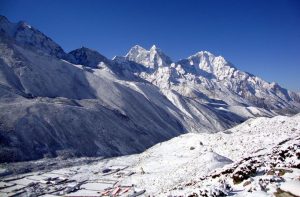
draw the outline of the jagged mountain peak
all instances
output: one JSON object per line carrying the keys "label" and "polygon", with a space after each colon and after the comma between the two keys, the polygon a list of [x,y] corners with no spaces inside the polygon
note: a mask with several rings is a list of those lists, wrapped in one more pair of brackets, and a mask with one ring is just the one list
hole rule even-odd
{"label": "jagged mountain peak", "polygon": [[142,53],[146,53],[147,51],[147,50],[139,45],[134,45],[136,46],[133,46],[125,56],[125,57],[129,57],[136,56]]}
{"label": "jagged mountain peak", "polygon": [[229,62],[222,56],[218,56],[208,51],[200,51],[196,53],[195,54],[188,57],[187,59],[190,60],[197,59],[204,60],[212,62],[212,61],[216,60],[220,62],[223,62],[225,64],[229,64]]}
{"label": "jagged mountain peak", "polygon": [[162,57],[169,58],[170,59],[162,50],[155,45],[151,45],[153,46],[149,49],[149,52],[153,54],[157,54],[161,56]]}
{"label": "jagged mountain peak", "polygon": [[214,78],[221,79],[232,76],[233,72],[233,71],[237,69],[223,57],[221,56],[217,56],[212,53],[208,51],[200,51],[190,56],[186,59],[180,60],[177,64],[181,65],[184,70],[186,70],[186,72],[194,74],[198,76],[202,76],[207,77],[210,79]]}
{"label": "jagged mountain peak", "polygon": [[171,64],[172,62],[172,60],[166,55],[155,45],[154,45],[148,50],[138,45],[133,46],[130,50],[126,55],[126,59],[143,65],[146,67],[153,68],[155,68],[163,66],[167,66]]}
{"label": "jagged mountain peak", "polygon": [[1,15],[0,16],[0,23],[6,22],[10,22],[9,21],[5,16]]}
{"label": "jagged mountain peak", "polygon": [[158,47],[154,44],[154,46],[153,44],[149,50],[150,51],[154,51],[162,53],[164,52]]}
{"label": "jagged mountain peak", "polygon": [[11,23],[5,16],[1,16],[0,14],[0,32],[7,36],[12,37],[15,33],[16,30],[18,26],[16,23]]}
{"label": "jagged mountain peak", "polygon": [[[145,69],[135,69],[140,77],[156,85],[161,88],[170,89],[174,89],[184,95],[193,95],[194,90],[204,92],[209,97],[218,99],[230,104],[237,105],[244,103],[247,105],[253,105],[264,108],[277,109],[288,108],[294,105],[291,101],[298,101],[300,100],[298,95],[290,92],[276,84],[271,84],[258,77],[238,69],[222,56],[214,54],[208,51],[200,51],[186,58],[175,63],[170,60],[157,46],[153,45],[149,50],[137,46],[133,47],[135,53],[128,53],[122,60],[122,57],[118,63],[125,65],[124,68],[128,67],[128,60],[136,63],[145,66]],[[275,104],[279,100],[283,101],[282,104]],[[224,98],[224,92],[227,92],[228,97]],[[186,86],[187,83],[189,87]]]}
{"label": "jagged mountain peak", "polygon": [[64,50],[56,43],[50,38],[24,21],[20,21],[16,23],[10,22],[6,17],[2,16],[0,18],[0,31],[4,36],[9,37],[13,39],[19,44],[27,48],[29,48],[36,51],[59,58],[64,58],[65,54]]}
{"label": "jagged mountain peak", "polygon": [[208,51],[200,51],[195,54],[191,56],[208,56],[215,57],[215,55]]}
{"label": "jagged mountain peak", "polygon": [[150,48],[150,50],[153,49],[151,50],[156,50],[157,48],[155,44],[151,46],[153,47]]}
{"label": "jagged mountain peak", "polygon": [[107,63],[109,60],[104,56],[97,51],[83,46],[83,47],[76,49],[68,53],[68,61],[75,64],[80,64],[88,67],[97,68],[98,64],[101,62]]}
{"label": "jagged mountain peak", "polygon": [[158,53],[163,54],[162,50],[157,47],[156,45],[152,45],[150,49],[149,48],[149,52],[153,54]]}
{"label": "jagged mountain peak", "polygon": [[31,25],[30,25],[25,21],[19,21],[18,24],[18,26],[23,28],[27,28],[31,29],[32,28]]}
{"label": "jagged mountain peak", "polygon": [[[26,29],[26,28],[31,29],[32,27],[25,21],[20,21],[16,23],[10,22],[5,16],[1,16],[0,14],[0,30],[8,36],[12,37],[16,35],[18,32],[18,31]],[[34,31],[39,32],[38,30],[34,29]]]}
{"label": "jagged mountain peak", "polygon": [[83,46],[77,49],[75,49],[69,52],[70,53],[74,53],[76,51],[80,51],[86,53],[96,53],[100,54],[100,53],[93,49],[88,48],[88,47]]}

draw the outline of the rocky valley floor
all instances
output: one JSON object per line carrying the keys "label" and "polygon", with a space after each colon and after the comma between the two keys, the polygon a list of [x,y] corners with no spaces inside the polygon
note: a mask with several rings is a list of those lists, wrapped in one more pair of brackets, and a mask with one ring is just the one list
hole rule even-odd
{"label": "rocky valley floor", "polygon": [[0,196],[127,196],[248,196],[299,196],[300,186],[300,115],[291,117],[279,116],[272,118],[261,118],[251,119],[229,130],[213,134],[185,134],[154,146],[142,153],[114,158],[85,158],[73,160],[67,159],[61,161],[57,159],[46,159],[33,162],[10,163],[1,165],[2,175],[0,186]]}

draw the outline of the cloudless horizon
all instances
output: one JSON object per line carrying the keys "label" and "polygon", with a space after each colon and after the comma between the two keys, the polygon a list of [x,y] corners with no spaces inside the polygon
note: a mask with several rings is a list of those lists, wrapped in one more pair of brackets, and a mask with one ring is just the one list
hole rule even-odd
{"label": "cloudless horizon", "polygon": [[131,47],[137,44],[148,49],[154,44],[171,57],[174,61],[185,58],[201,50],[209,51],[216,55],[222,55],[239,69],[256,75],[270,82],[274,81],[286,88],[300,92],[300,0],[272,0],[267,1],[253,0],[214,0],[210,1],[192,0],[175,0],[171,1],[165,0],[98,0],[75,0],[71,1],[65,0],[47,0],[39,1],[30,0],[26,1],[18,0],[0,0],[0,14],[5,16],[12,22],[24,21],[38,29],[56,42],[67,52],[83,46],[93,49],[110,58],[116,55],[125,55]]}

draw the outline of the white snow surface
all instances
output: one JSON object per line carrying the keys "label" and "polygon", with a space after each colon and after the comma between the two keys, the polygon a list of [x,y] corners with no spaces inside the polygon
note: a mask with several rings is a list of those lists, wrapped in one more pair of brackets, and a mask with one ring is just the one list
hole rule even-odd
{"label": "white snow surface", "polygon": [[282,190],[290,193],[296,196],[300,196],[300,181],[298,180],[294,180],[292,181],[286,182],[281,185],[280,188]]}
{"label": "white snow surface", "polygon": [[[210,192],[220,192],[220,188],[223,188],[225,183],[220,183],[213,179],[201,179],[207,176],[215,169],[220,170],[232,165],[232,162],[238,162],[244,158],[253,157],[260,157],[260,155],[270,155],[273,147],[286,141],[294,139],[300,136],[300,114],[292,117],[278,116],[271,118],[258,118],[252,119],[233,128],[219,133],[211,134],[199,133],[201,134],[190,133],[179,136],[165,142],[160,143],[150,148],[143,153],[113,158],[105,159],[93,164],[79,166],[51,171],[47,173],[60,173],[69,174],[67,179],[74,180],[79,182],[84,180],[95,181],[100,178],[99,173],[106,168],[119,168],[126,167],[125,171],[135,173],[131,175],[119,178],[117,180],[119,185],[134,185],[135,188],[146,189],[145,195],[163,196],[176,195],[187,195],[195,192],[199,192],[199,188],[193,185],[214,185],[215,189],[209,187]],[[269,193],[259,191],[247,192],[245,188],[230,182],[234,187],[234,192],[230,195],[245,196],[254,196],[261,195],[270,196],[272,190],[274,193],[277,186],[272,186]],[[287,173],[284,179],[291,180],[300,175],[298,169],[293,169],[293,173]],[[286,162],[296,163],[300,159],[292,158]],[[116,179],[113,174],[105,177],[105,179]],[[254,179],[253,184],[258,183],[260,177]],[[270,180],[271,176],[265,176],[264,180]],[[293,188],[287,185],[288,190],[292,191]],[[291,143],[282,146],[287,148]]]}

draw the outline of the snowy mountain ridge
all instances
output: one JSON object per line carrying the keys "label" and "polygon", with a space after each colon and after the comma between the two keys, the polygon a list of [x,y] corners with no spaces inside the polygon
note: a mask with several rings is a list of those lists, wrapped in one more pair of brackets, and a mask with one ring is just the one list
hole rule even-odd
{"label": "snowy mountain ridge", "polygon": [[124,56],[117,56],[111,60],[105,57],[98,52],[84,47],[66,53],[59,45],[42,33],[26,23],[11,23],[4,17],[0,17],[0,149],[0,162],[6,162],[27,160],[64,155],[79,156],[114,156],[140,152],[153,145],[187,132],[202,133],[215,133],[232,127],[253,117],[261,116],[272,117],[279,114],[293,114],[300,111],[299,106],[300,100],[298,95],[282,88],[276,84],[270,84],[256,77],[238,70],[223,58],[215,56],[208,52],[200,52],[184,60],[174,62],[155,46],[148,50],[136,45]]}
{"label": "snowy mountain ridge", "polygon": [[12,23],[4,16],[0,16],[0,29],[1,37],[4,36],[8,36],[14,39],[16,42],[24,47],[28,47],[29,48],[33,47],[39,51],[47,54],[52,55],[58,58],[63,58],[65,54],[64,50],[50,38],[45,35],[41,32],[23,21],[21,21],[17,23]]}
{"label": "snowy mountain ridge", "polygon": [[166,66],[172,63],[172,60],[167,56],[158,48],[154,45],[148,51],[142,47],[138,45],[135,45],[135,46],[131,48],[129,52],[126,54],[125,58],[130,61],[134,61],[135,62],[143,65],[149,68],[153,69],[159,67]]}
{"label": "snowy mountain ridge", "polygon": [[68,60],[73,63],[83,65],[85,65],[92,68],[97,68],[98,64],[101,62],[108,62],[109,60],[96,51],[89,49],[85,47],[82,47],[82,48],[74,50],[68,53]]}
{"label": "snowy mountain ridge", "polygon": [[[201,51],[185,59],[175,62],[174,62],[159,49],[155,46],[151,47],[148,51],[139,46],[134,46],[124,58],[128,60],[143,65],[147,68],[150,68],[145,72],[139,73],[139,76],[162,88],[175,90],[185,96],[189,96],[189,93],[193,92],[203,92],[209,97],[213,99],[223,100],[229,104],[234,105],[241,103],[248,105],[253,105],[274,110],[286,108],[299,108],[299,95],[283,88],[276,83],[268,83],[260,78],[245,72],[239,70],[230,63],[222,56],[216,56],[209,52],[205,51]],[[229,98],[222,96],[228,94]],[[186,88],[183,86],[190,86]]]}
{"label": "snowy mountain ridge", "polygon": [[[171,89],[176,91],[183,96],[193,97],[199,93],[204,93],[208,98],[222,100],[231,105],[238,105],[242,104],[275,110],[287,109],[294,113],[299,109],[300,96],[296,93],[286,90],[276,83],[269,83],[255,76],[237,69],[222,56],[216,56],[207,51],[201,51],[185,59],[175,62],[154,45],[149,50],[137,45],[131,48],[127,54],[122,58],[116,58],[111,61],[99,53],[84,47],[74,50],[67,54],[63,50],[59,45],[39,31],[24,22],[14,23],[9,22],[3,15],[0,19],[0,31],[5,34],[13,38],[22,46],[31,47],[50,55],[61,58],[76,64],[81,64],[89,67],[96,68],[99,63],[103,62],[107,65],[115,64],[107,67],[120,67],[124,70],[128,69],[120,63],[120,59],[128,62],[124,64],[136,63],[147,68],[135,70],[135,74],[144,79],[163,89]],[[132,73],[132,68],[128,70]]]}

